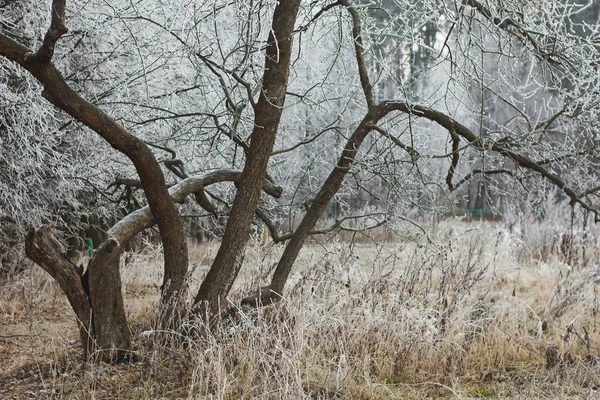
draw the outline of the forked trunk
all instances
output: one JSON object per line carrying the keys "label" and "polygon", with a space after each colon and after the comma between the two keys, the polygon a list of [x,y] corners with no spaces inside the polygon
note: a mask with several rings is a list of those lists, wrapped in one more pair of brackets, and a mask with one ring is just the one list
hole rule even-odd
{"label": "forked trunk", "polygon": [[[25,249],[28,257],[39,265],[56,280],[65,294],[76,315],[77,324],[79,328],[84,360],[89,358],[91,350],[95,350],[92,346],[108,350],[118,349],[128,351],[130,346],[129,332],[125,321],[121,294],[119,284],[116,298],[120,299],[120,303],[109,302],[114,296],[104,296],[100,289],[101,281],[94,285],[94,292],[97,293],[95,301],[90,301],[90,293],[86,283],[87,279],[82,279],[81,271],[64,255],[64,247],[54,236],[49,226],[38,229],[32,229],[27,236]],[[113,351],[99,352],[103,359],[110,361],[114,355]],[[114,268],[114,266],[101,265],[96,261],[97,269]],[[106,290],[114,290],[114,284],[108,284],[104,283]],[[94,303],[97,310],[103,310],[94,314],[92,319],[92,307]],[[107,318],[106,318],[106,314],[113,314]],[[115,314],[120,318],[114,318]],[[107,325],[104,321],[110,321]]]}

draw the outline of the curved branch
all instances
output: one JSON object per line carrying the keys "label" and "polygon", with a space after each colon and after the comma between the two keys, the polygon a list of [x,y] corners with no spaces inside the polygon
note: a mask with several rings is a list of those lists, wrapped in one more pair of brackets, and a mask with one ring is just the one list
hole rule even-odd
{"label": "curved branch", "polygon": [[[221,182],[239,182],[242,172],[234,170],[219,170],[205,174],[207,175],[189,177],[170,188],[169,192],[174,203],[182,203],[188,195],[197,193],[203,190],[207,186]],[[156,221],[150,209],[146,206],[130,214],[121,220],[116,224],[107,232],[107,236],[115,238],[122,247],[138,233],[153,226]],[[268,194],[276,198],[282,196],[282,189],[266,181],[263,185],[263,191]]]}
{"label": "curved branch", "polygon": [[76,315],[80,333],[80,337],[83,347],[83,359],[87,361],[88,353],[88,348],[91,328],[91,307],[88,296],[88,292],[84,287],[81,277],[81,272],[77,268],[64,254],[64,247],[54,236],[50,227],[45,226],[38,229],[31,229],[26,237],[25,250],[28,257],[52,276],[57,282],[67,297],[68,301]]}
{"label": "curved branch", "polygon": [[[163,305],[170,301],[175,294],[181,292],[188,267],[187,245],[182,222],[179,218],[177,208],[170,198],[161,167],[147,145],[116,122],[100,109],[86,100],[70,87],[60,72],[48,57],[52,56],[55,44],[64,29],[64,14],[65,0],[53,2],[51,27],[37,56],[31,56],[31,50],[4,35],[0,34],[0,55],[17,63],[31,74],[43,87],[42,96],[51,103],[96,132],[114,148],[129,158],[135,167],[147,198],[149,206],[156,217],[163,243],[164,259],[164,282],[171,282],[162,293]],[[105,273],[112,274],[115,280],[119,279],[117,269],[112,268]]]}
{"label": "curved branch", "polygon": [[274,151],[270,154],[273,156],[278,155],[292,151],[304,145],[308,144],[312,142],[321,136],[325,133],[332,130],[336,130],[340,129],[336,126],[330,127],[325,128],[320,131],[314,135],[304,140],[298,142],[290,147]]}
{"label": "curved branch", "polygon": [[167,169],[168,169],[181,179],[184,179],[188,177],[187,173],[185,171],[185,167],[183,161],[179,159],[170,159],[172,160],[167,160],[163,161],[163,163]]}
{"label": "curved branch", "polygon": [[309,26],[313,23],[323,14],[333,8],[340,5],[345,5],[343,0],[339,0],[335,2],[325,6],[316,13],[314,15],[307,23],[297,29],[297,31],[304,32],[306,32]]}
{"label": "curved branch", "polygon": [[424,106],[414,105],[405,102],[389,101],[385,101],[380,106],[383,112],[389,112],[394,110],[412,114],[429,120],[435,122],[449,131],[455,133],[480,150],[490,150],[508,158],[520,167],[531,170],[538,173],[560,189],[570,198],[572,202],[577,203],[586,210],[594,213],[596,221],[600,221],[600,212],[582,200],[580,196],[561,179],[557,174],[553,173],[535,161],[524,155],[514,152],[507,146],[500,142],[492,141],[485,141],[465,126],[459,123],[449,116],[436,110]]}
{"label": "curved branch", "polygon": [[145,144],[154,148],[156,148],[164,151],[169,153],[171,155],[171,159],[176,159],[176,152],[173,150],[167,147],[158,145],[154,143],[148,141],[144,141]]}

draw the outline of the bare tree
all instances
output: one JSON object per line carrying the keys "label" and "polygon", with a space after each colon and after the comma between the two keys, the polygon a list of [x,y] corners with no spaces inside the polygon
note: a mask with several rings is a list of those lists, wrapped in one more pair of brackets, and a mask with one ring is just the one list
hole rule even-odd
{"label": "bare tree", "polygon": [[[56,43],[67,31],[65,24],[65,1],[53,1],[51,13],[51,24],[42,44],[35,53],[16,41],[4,35],[0,36],[0,54],[20,65],[35,77],[44,88],[42,95],[50,102],[94,130],[116,149],[126,155],[135,165],[151,209],[156,217],[163,241],[165,256],[165,274],[163,288],[163,302],[171,301],[174,294],[181,292],[187,268],[187,250],[183,229],[177,210],[167,190],[162,171],[148,147],[140,140],[126,131],[95,106],[85,100],[70,88],[52,62]],[[109,241],[99,248],[93,263],[88,267],[90,304],[94,312],[93,324],[97,342],[101,348],[108,349],[115,347],[119,349],[129,349],[129,342],[120,287],[119,258],[123,246],[110,237]],[[87,329],[91,319],[82,313],[79,317],[83,329]],[[28,251],[31,255],[36,248],[33,234],[29,236]]]}
{"label": "bare tree", "polygon": [[[0,38],[0,54],[22,66],[36,78],[44,88],[42,95],[49,101],[92,129],[131,160],[135,167],[148,202],[148,207],[159,226],[165,254],[165,273],[162,298],[168,309],[167,319],[178,321],[181,317],[175,314],[184,313],[183,304],[175,298],[181,297],[187,269],[187,250],[181,222],[173,200],[167,190],[162,170],[145,143],[129,133],[96,107],[82,98],[70,88],[52,62],[56,43],[67,31],[65,24],[65,1],[53,1],[51,25],[40,48],[35,53],[4,34]],[[197,301],[213,304],[212,308],[206,307],[207,312],[214,313],[219,309],[215,306],[227,294],[241,265],[241,259],[260,192],[263,186],[266,167],[274,142],[285,96],[291,51],[291,37],[299,1],[277,6],[273,18],[273,26],[268,45],[267,58],[261,95],[256,105],[256,117],[259,121],[249,148],[247,161],[241,179],[237,179],[239,187],[220,252],[197,297]],[[93,330],[93,337],[101,349],[129,349],[129,343],[120,284],[119,257],[129,237],[120,233],[118,224],[108,234],[84,275],[71,264],[62,262],[56,240],[45,230],[33,230],[28,237],[27,248],[28,255],[41,265],[57,279],[68,296],[80,321],[83,340],[86,330]],[[129,223],[123,230],[130,232],[138,227]],[[201,198],[203,183],[195,190]],[[89,302],[94,318],[90,321],[90,308],[85,306]]]}
{"label": "bare tree", "polygon": [[259,200],[261,188],[264,184],[268,162],[275,142],[286,96],[292,49],[292,37],[300,0],[292,0],[279,3],[274,13],[272,27],[267,44],[265,65],[260,96],[254,107],[255,121],[243,171],[221,245],[211,268],[201,286],[194,302],[200,306],[200,313],[205,314],[210,318],[220,314],[222,305],[227,309],[226,298],[242,265],[245,247],[250,237],[250,228]]}
{"label": "bare tree", "polygon": [[[372,3],[341,0],[324,3],[290,0],[271,4],[217,1],[186,7],[144,3],[98,7],[100,29],[115,30],[102,60],[82,60],[81,72],[75,70],[65,79],[53,62],[58,40],[69,42],[78,36],[66,37],[65,1],[53,1],[50,28],[35,53],[10,34],[0,33],[0,54],[30,73],[43,86],[42,97],[96,133],[134,165],[135,173],[117,155],[105,171],[118,170],[129,176],[116,177],[113,187],[142,188],[145,196],[135,197],[141,207],[113,226],[84,273],[63,256],[60,244],[47,228],[32,230],[27,240],[27,255],[57,279],[78,317],[86,357],[90,337],[103,350],[128,350],[130,345],[121,292],[119,259],[126,243],[138,232],[158,224],[166,256],[162,300],[166,312],[163,324],[174,329],[189,313],[210,326],[229,308],[228,294],[242,266],[254,218],[266,224],[275,242],[287,242],[269,286],[244,300],[255,304],[276,301],[284,295],[285,283],[308,236],[351,228],[345,221],[371,214],[363,209],[370,200],[380,212],[373,228],[413,206],[453,207],[461,187],[477,176],[488,186],[518,194],[544,182],[559,189],[571,202],[599,218],[596,194],[600,185],[597,173],[598,72],[596,67],[598,27],[589,24],[576,35],[567,32],[584,8],[549,0],[544,8],[522,5],[521,1],[491,2],[464,1],[454,6],[442,1],[412,2],[401,0]],[[221,247],[188,312],[184,303],[187,251],[178,207],[190,194],[207,214],[227,217]],[[317,225],[331,202],[340,203],[348,214],[324,227]],[[74,42],[102,48],[108,44],[87,34]],[[103,76],[78,81],[78,73]],[[261,191],[280,201],[261,199]],[[85,100],[80,92],[91,96],[96,104]]]}

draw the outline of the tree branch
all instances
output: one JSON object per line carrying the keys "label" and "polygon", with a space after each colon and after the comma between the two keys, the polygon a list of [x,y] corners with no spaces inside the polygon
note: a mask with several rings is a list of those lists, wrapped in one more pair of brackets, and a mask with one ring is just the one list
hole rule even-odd
{"label": "tree branch", "polygon": [[307,30],[309,26],[313,23],[323,14],[333,8],[340,5],[346,5],[343,0],[339,0],[337,1],[329,4],[320,9],[306,24],[298,28],[297,31],[304,32]]}
{"label": "tree branch", "polygon": [[474,176],[478,174],[488,175],[505,174],[509,175],[514,177],[514,173],[512,171],[504,169],[488,170],[475,169],[466,175],[459,181],[455,184],[449,183],[449,189],[451,192],[454,191],[467,182]]}
{"label": "tree branch", "polygon": [[373,225],[362,228],[355,228],[345,227],[342,225],[344,221],[362,218],[373,217],[377,215],[384,215],[384,213],[372,213],[370,214],[355,216],[349,216],[338,219],[329,227],[312,231],[310,235],[321,234],[325,234],[330,233],[334,231],[339,230],[351,232],[362,232],[370,230],[381,226],[387,222],[387,217]]}
{"label": "tree branch", "polygon": [[476,9],[479,13],[499,28],[516,37],[522,42],[531,45],[540,59],[547,61],[552,64],[560,64],[562,63],[556,59],[558,58],[564,58],[552,52],[547,52],[543,47],[531,34],[528,30],[509,17],[502,19],[496,16],[494,16],[492,10],[476,0],[463,0],[463,4],[465,4]]}
{"label": "tree branch", "polygon": [[49,63],[53,57],[56,43],[68,30],[65,25],[65,18],[66,0],[54,0],[52,4],[51,17],[51,24],[44,38],[42,45],[39,49],[36,54],[33,55],[37,62],[45,64]]}
{"label": "tree branch", "polygon": [[345,6],[348,10],[351,16],[353,24],[353,36],[355,48],[355,53],[361,85],[364,93],[368,108],[371,112],[376,107],[369,76],[366,61],[364,55],[364,50],[361,29],[361,18],[356,8],[347,0],[339,0],[339,3]]}
{"label": "tree branch", "polygon": [[[205,187],[222,182],[239,182],[242,172],[233,170],[218,170],[206,174],[202,176],[195,176],[187,178],[170,188],[169,192],[174,203],[182,203],[188,195],[197,193],[204,190]],[[112,227],[107,233],[108,237],[113,237],[119,242],[121,247],[128,243],[135,235],[145,229],[152,227],[156,222],[148,206],[146,206],[128,215]],[[265,180],[262,191],[278,199],[282,194],[282,189]]]}
{"label": "tree branch", "polygon": [[54,278],[65,294],[76,315],[80,333],[80,337],[83,347],[83,359],[87,361],[88,351],[88,345],[90,341],[91,311],[91,306],[88,297],[88,293],[82,282],[81,273],[77,268],[64,254],[64,247],[54,236],[50,227],[45,226],[38,229],[31,229],[26,237],[25,248],[26,253],[29,258],[41,267]]}
{"label": "tree branch", "polygon": [[[378,221],[375,225],[363,228],[353,228],[345,227],[342,225],[344,221],[355,219],[370,217],[377,215],[381,215],[384,213],[374,213],[370,214],[355,216],[349,216],[336,220],[334,224],[326,228],[320,229],[313,229],[307,235],[327,234],[338,230],[354,232],[363,232],[381,226],[386,223],[387,219],[382,221]],[[256,212],[257,215],[267,227],[274,243],[281,243],[289,240],[294,236],[295,232],[289,232],[281,234],[279,232],[273,221],[271,220],[263,209],[259,207]]]}
{"label": "tree branch", "polygon": [[446,182],[450,191],[452,191],[453,186],[452,182],[454,174],[459,162],[460,156],[459,152],[460,142],[460,138],[453,129],[449,130],[452,142],[452,155],[451,164],[448,171],[446,178]]}
{"label": "tree branch", "polygon": [[421,157],[420,153],[412,147],[405,144],[397,138],[385,130],[380,127],[376,125],[369,126],[370,128],[375,131],[388,138],[396,145],[405,151],[410,155],[413,162],[414,162]]}
{"label": "tree branch", "polygon": [[163,173],[156,159],[146,144],[126,130],[100,109],[83,98],[69,86],[62,75],[51,61],[43,62],[52,52],[59,31],[64,19],[64,1],[53,3],[52,27],[45,43],[46,49],[41,49],[41,61],[38,56],[30,57],[31,50],[0,33],[0,55],[17,63],[31,74],[43,87],[42,96],[54,105],[93,130],[114,148],[128,157],[136,169],[152,212],[156,217],[163,242],[165,257],[165,281],[170,281],[169,289],[161,294],[164,302],[182,287],[188,267],[188,258],[182,222],[178,217],[178,210],[170,200]]}
{"label": "tree branch", "polygon": [[290,147],[274,151],[270,154],[273,156],[278,155],[292,151],[304,145],[308,144],[312,142],[321,136],[325,133],[332,130],[338,131],[339,128],[336,126],[332,126],[325,128],[318,132],[312,136],[304,140],[298,142]]}
{"label": "tree branch", "polygon": [[453,131],[475,147],[481,150],[490,150],[495,152],[510,159],[521,167],[531,170],[538,173],[560,189],[575,203],[579,204],[586,210],[594,213],[596,221],[600,221],[600,215],[599,211],[582,200],[578,194],[571,188],[557,175],[548,170],[538,163],[526,156],[513,151],[503,144],[495,141],[485,141],[465,126],[459,123],[446,114],[424,106],[409,104],[405,102],[389,101],[385,101],[380,106],[383,112],[388,112],[394,110],[412,114],[429,120],[437,123],[451,132]]}

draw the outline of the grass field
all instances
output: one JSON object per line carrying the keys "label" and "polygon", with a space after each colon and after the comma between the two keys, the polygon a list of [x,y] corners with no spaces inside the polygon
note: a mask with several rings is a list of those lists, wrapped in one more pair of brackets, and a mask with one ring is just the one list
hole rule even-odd
{"label": "grass field", "polygon": [[[448,220],[424,232],[406,229],[387,244],[365,241],[353,244],[335,238],[324,244],[313,243],[305,248],[289,282],[285,298],[275,306],[254,310],[240,309],[236,320],[224,323],[216,332],[190,342],[158,345],[157,338],[177,334],[151,331],[161,274],[160,248],[129,256],[123,268],[124,291],[133,337],[142,361],[128,365],[86,365],[80,362],[75,319],[57,285],[38,267],[29,267],[24,274],[6,279],[0,284],[0,399],[296,399],[420,399],[424,398],[559,399],[600,398],[600,356],[598,236],[596,229],[573,231],[557,222],[530,220],[509,224]],[[237,282],[230,301],[234,303],[265,283],[283,247],[254,244],[249,248],[244,269]],[[193,244],[190,256],[194,272],[190,292],[197,287],[216,252],[217,244]]]}

